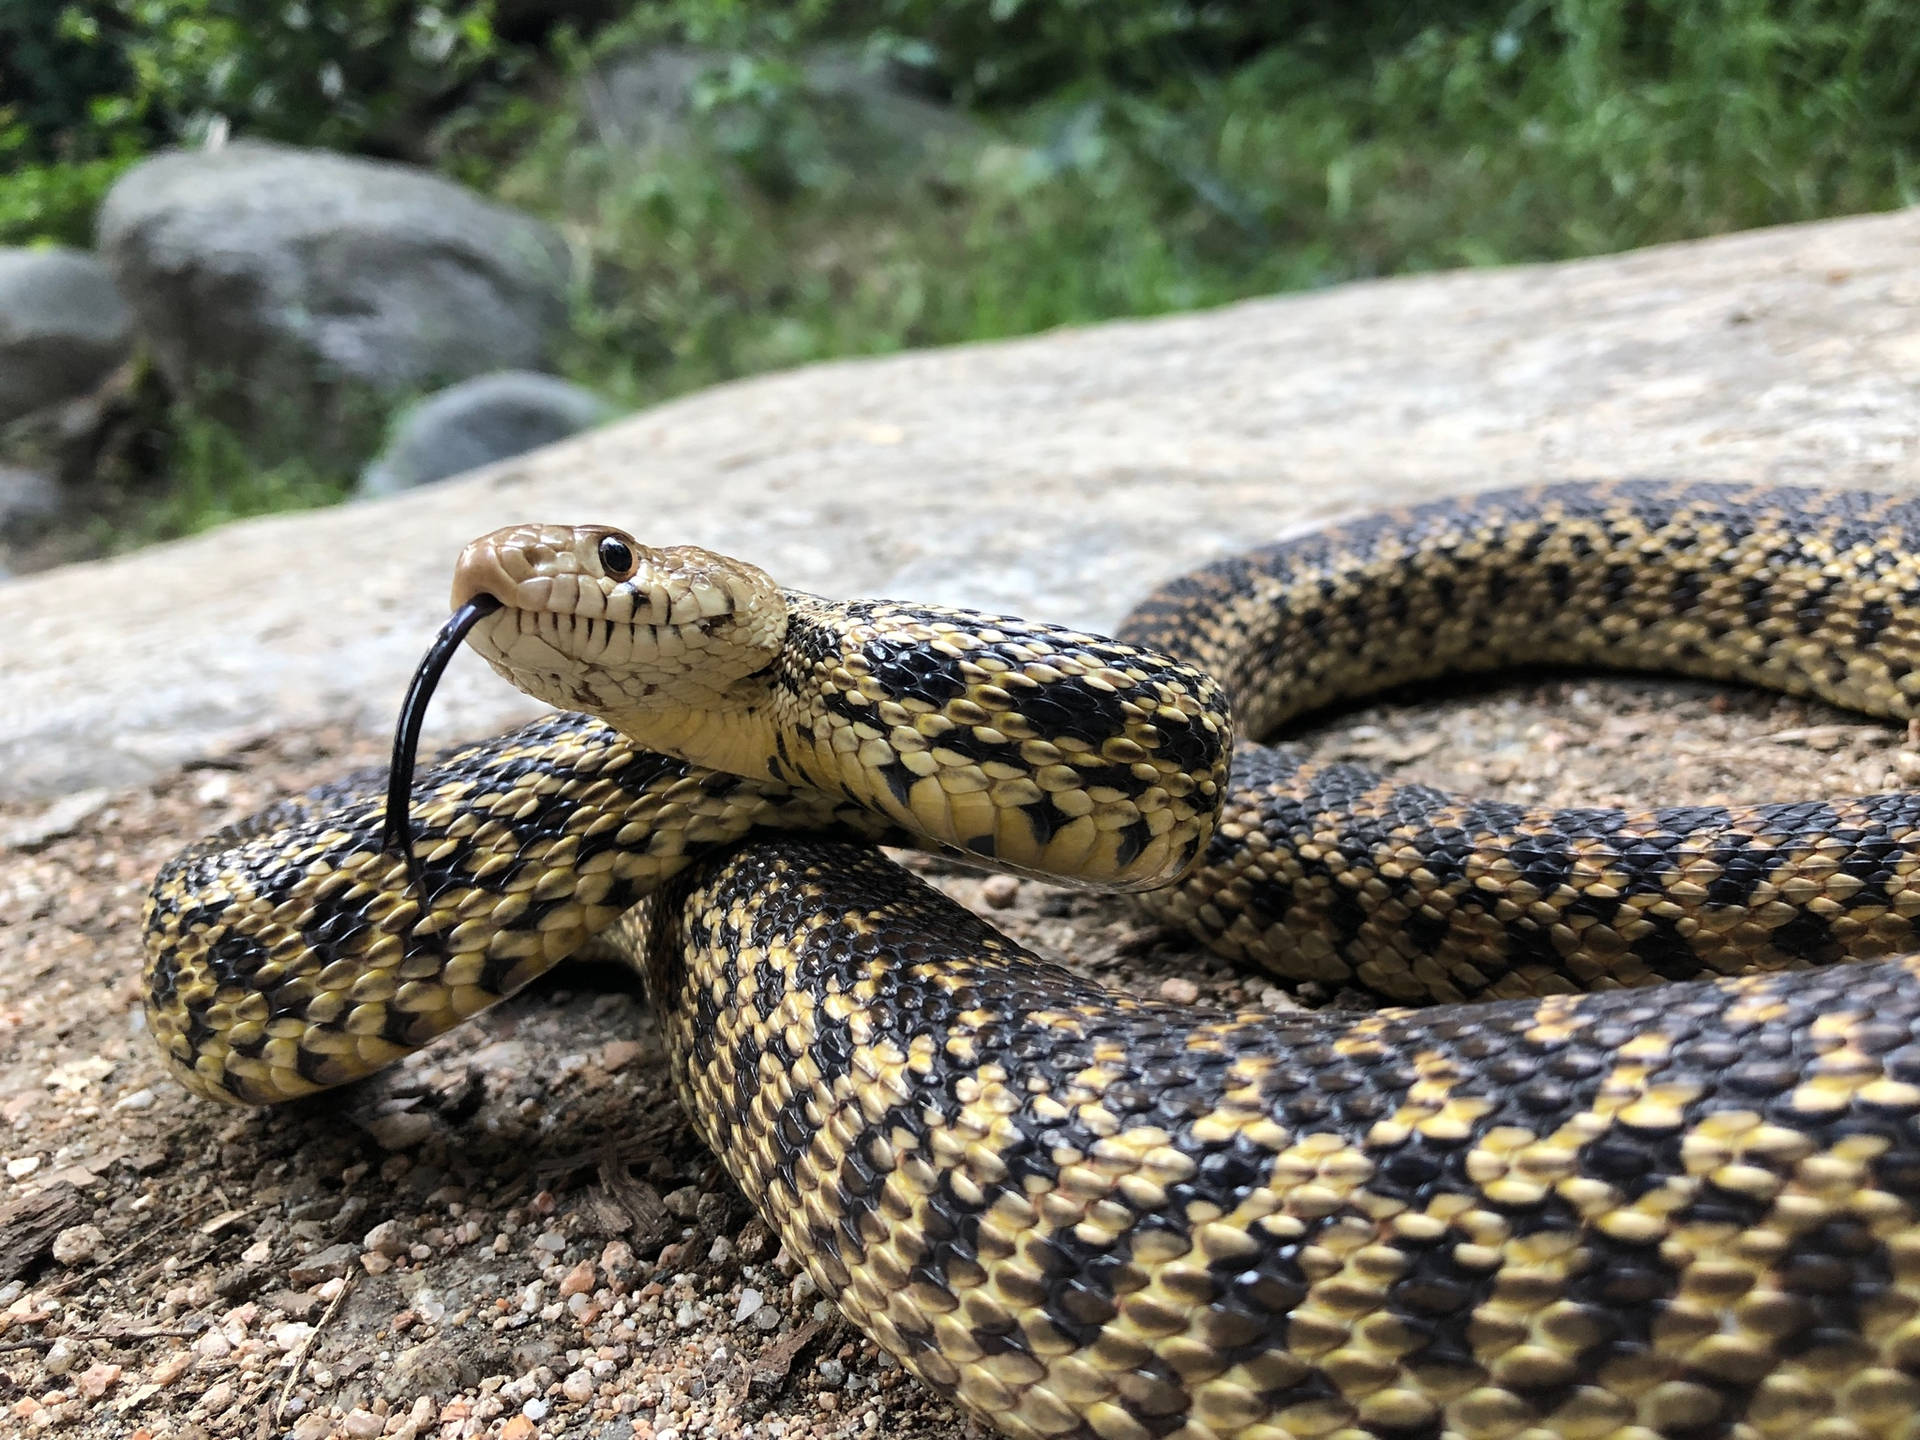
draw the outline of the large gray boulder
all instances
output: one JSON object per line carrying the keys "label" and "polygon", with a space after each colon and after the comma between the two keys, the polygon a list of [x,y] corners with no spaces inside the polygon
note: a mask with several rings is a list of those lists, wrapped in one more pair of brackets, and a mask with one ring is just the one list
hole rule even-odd
{"label": "large gray boulder", "polygon": [[387,447],[364,472],[359,490],[365,495],[385,495],[439,480],[552,443],[611,418],[612,408],[592,391],[553,376],[525,371],[505,371],[468,379],[428,397],[402,416]]}
{"label": "large gray boulder", "polygon": [[[1344,513],[1498,485],[1627,475],[1920,488],[1920,208],[1555,265],[1421,275],[1006,341],[815,366],[694,393],[465,478],[366,504],[243,521],[187,540],[9,582],[0,649],[0,800],[133,783],[256,738],[346,724],[385,734],[427,639],[445,618],[452,566],[464,542],[499,525],[537,519],[618,524],[653,544],[693,543],[744,557],[797,589],[967,605],[1106,630],[1154,583],[1189,566]],[[429,743],[477,734],[539,712],[469,651],[455,658],[428,718]]]}
{"label": "large gray boulder", "polygon": [[89,393],[127,356],[132,338],[132,315],[114,288],[108,269],[90,253],[64,248],[0,249],[0,425],[43,407]]}
{"label": "large gray boulder", "polygon": [[384,397],[416,393],[485,371],[543,367],[563,319],[567,261],[560,237],[540,221],[488,202],[454,183],[414,167],[278,146],[241,142],[216,151],[170,152],[133,167],[110,191],[99,218],[99,245],[166,377],[201,397],[258,440],[337,448]]}

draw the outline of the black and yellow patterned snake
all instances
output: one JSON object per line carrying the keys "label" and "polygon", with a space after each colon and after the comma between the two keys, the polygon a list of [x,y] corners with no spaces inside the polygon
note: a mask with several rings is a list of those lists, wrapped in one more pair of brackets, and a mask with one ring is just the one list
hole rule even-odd
{"label": "black and yellow patterned snake", "polygon": [[[853,1322],[930,1384],[1012,1436],[1531,1440],[1920,1435],[1920,794],[1632,813],[1473,801],[1232,739],[1395,684],[1522,663],[1605,665],[1749,682],[1891,718],[1920,713],[1920,500],[1872,494],[1637,482],[1483,494],[1359,520],[1217,564],[1158,590],[1112,640],[997,616],[787,593],[750,566],[593,527],[514,527],[468,546],[454,586],[475,646],[516,683],[570,712],[451,755],[418,776],[403,825],[372,783],[317,792],[195,846],[159,876],[149,909],[150,1019],[175,1074],[204,1096],[261,1104],[359,1077],[520,986],[600,932],[621,934],[663,1018],[676,1085],[699,1131],[769,1225]],[[1037,960],[873,850],[906,838],[1022,870],[1141,890],[1154,913],[1272,971],[1440,1008],[1245,1016],[1134,999]]]}

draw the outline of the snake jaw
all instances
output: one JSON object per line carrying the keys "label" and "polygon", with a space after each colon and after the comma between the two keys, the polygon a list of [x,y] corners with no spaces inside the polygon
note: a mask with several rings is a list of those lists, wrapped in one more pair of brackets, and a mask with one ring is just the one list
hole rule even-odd
{"label": "snake jaw", "polygon": [[755,566],[694,547],[647,547],[611,527],[525,524],[499,529],[468,544],[456,566],[452,597],[456,607],[483,593],[502,601],[502,609],[472,630],[468,641],[509,683],[547,703],[600,716],[657,749],[713,764],[694,736],[728,728],[727,718],[750,710],[760,697],[751,677],[766,671],[786,640],[788,615],[783,592]]}

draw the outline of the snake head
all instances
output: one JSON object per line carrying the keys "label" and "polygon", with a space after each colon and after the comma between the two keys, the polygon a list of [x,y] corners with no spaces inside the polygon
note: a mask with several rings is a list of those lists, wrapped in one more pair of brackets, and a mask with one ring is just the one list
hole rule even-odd
{"label": "snake head", "polygon": [[481,595],[491,595],[502,607],[472,628],[468,643],[517,688],[558,707],[595,713],[636,734],[657,731],[657,719],[694,712],[711,713],[741,703],[741,681],[770,665],[785,639],[788,609],[779,587],[759,568],[697,547],[645,547],[623,531],[599,525],[520,524],[499,529],[468,544],[457,562],[451,596],[455,609]]}

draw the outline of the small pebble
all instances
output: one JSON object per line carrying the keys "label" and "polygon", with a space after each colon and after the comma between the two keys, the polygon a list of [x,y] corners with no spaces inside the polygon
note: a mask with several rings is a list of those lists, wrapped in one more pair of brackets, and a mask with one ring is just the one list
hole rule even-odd
{"label": "small pebble", "polygon": [[764,1332],[770,1332],[778,1328],[781,1323],[782,1317],[778,1308],[770,1305],[763,1305],[752,1315],[752,1323],[758,1329]]}
{"label": "small pebble", "polygon": [[537,1433],[534,1423],[522,1414],[516,1414],[509,1419],[500,1432],[501,1440],[531,1440]]}
{"label": "small pebble", "polygon": [[669,1192],[662,1197],[662,1203],[670,1214],[681,1219],[693,1219],[696,1213],[699,1197],[698,1188],[691,1186],[684,1186]]}
{"label": "small pebble", "polygon": [[125,1095],[114,1103],[113,1109],[117,1111],[144,1111],[152,1108],[156,1099],[154,1092],[147,1088],[140,1088]]}
{"label": "small pebble", "polygon": [[716,1238],[710,1248],[708,1258],[711,1263],[718,1264],[724,1264],[730,1259],[733,1253],[733,1246],[731,1241],[724,1236]]}
{"label": "small pebble", "polygon": [[391,1259],[400,1257],[408,1253],[409,1241],[399,1221],[388,1219],[376,1225],[365,1234],[362,1243],[364,1249],[376,1252]]}
{"label": "small pebble", "polygon": [[163,1387],[170,1385],[189,1369],[197,1357],[191,1349],[182,1349],[156,1365],[149,1374],[150,1383]]}
{"label": "small pebble", "polygon": [[43,1365],[48,1374],[54,1376],[64,1376],[70,1371],[77,1356],[76,1348],[65,1337],[55,1341],[47,1351],[43,1359]]}
{"label": "small pebble", "polygon": [[30,1176],[38,1170],[42,1163],[42,1158],[36,1154],[12,1159],[6,1163],[5,1172],[10,1179],[21,1179]]}
{"label": "small pebble", "polygon": [[562,1393],[568,1401],[578,1404],[591,1400],[596,1386],[592,1375],[587,1369],[576,1369],[568,1374],[562,1382]]}
{"label": "small pebble", "polygon": [[615,1040],[602,1047],[600,1054],[600,1066],[611,1074],[630,1064],[642,1054],[643,1048],[638,1042],[627,1040]]}
{"label": "small pebble", "polygon": [[341,1277],[357,1257],[357,1250],[351,1244],[341,1243],[326,1248],[296,1262],[289,1268],[289,1282],[295,1288],[307,1288],[322,1281]]}
{"label": "small pebble", "polygon": [[735,1324],[741,1323],[755,1315],[763,1306],[764,1298],[760,1291],[748,1287],[742,1291],[734,1319]]}
{"label": "small pebble", "polygon": [[96,1362],[88,1367],[78,1378],[78,1387],[82,1395],[89,1399],[99,1399],[116,1383],[122,1373],[121,1365],[102,1362]]}
{"label": "small pebble", "polygon": [[223,1411],[232,1403],[236,1393],[234,1385],[227,1381],[221,1381],[211,1385],[201,1396],[197,1406],[212,1414],[217,1414]]}
{"label": "small pebble", "polygon": [[1016,877],[1008,875],[992,875],[981,883],[981,897],[985,904],[994,909],[1006,909],[1012,906],[1020,893],[1020,882]]}
{"label": "small pebble", "polygon": [[104,1243],[105,1237],[99,1227],[91,1224],[83,1224],[61,1230],[54,1239],[51,1250],[54,1260],[61,1265],[71,1266],[85,1262],[95,1256]]}
{"label": "small pebble", "polygon": [[527,1419],[536,1423],[546,1417],[550,1408],[548,1402],[539,1398],[533,1398],[527,1400],[522,1407],[521,1412]]}
{"label": "small pebble", "polygon": [[415,1112],[401,1112],[377,1117],[366,1125],[367,1131],[382,1148],[389,1151],[403,1151],[418,1145],[432,1133],[434,1126],[430,1116]]}
{"label": "small pebble", "polygon": [[348,1412],[341,1424],[341,1430],[352,1440],[374,1440],[381,1435],[385,1427],[385,1418],[364,1409],[356,1408]]}
{"label": "small pebble", "polygon": [[699,1315],[692,1302],[683,1302],[678,1308],[675,1318],[676,1327],[682,1330],[689,1330],[695,1327],[699,1321]]}
{"label": "small pebble", "polygon": [[1185,977],[1170,977],[1162,982],[1159,988],[1160,998],[1172,1003],[1186,1005],[1194,1004],[1199,998],[1199,988],[1193,980]]}
{"label": "small pebble", "polygon": [[581,1261],[571,1269],[559,1283],[558,1292],[562,1297],[570,1297],[587,1294],[593,1290],[595,1278],[594,1265],[589,1261]]}
{"label": "small pebble", "polygon": [[210,1329],[195,1339],[192,1347],[196,1354],[205,1359],[214,1360],[223,1359],[232,1353],[232,1345],[218,1329]]}
{"label": "small pebble", "polygon": [[566,1240],[564,1236],[554,1231],[547,1231],[538,1236],[534,1243],[536,1248],[551,1254],[558,1254],[564,1250],[566,1245]]}
{"label": "small pebble", "polygon": [[830,1357],[819,1362],[816,1368],[823,1384],[832,1387],[839,1387],[845,1380],[845,1367],[841,1361]]}

